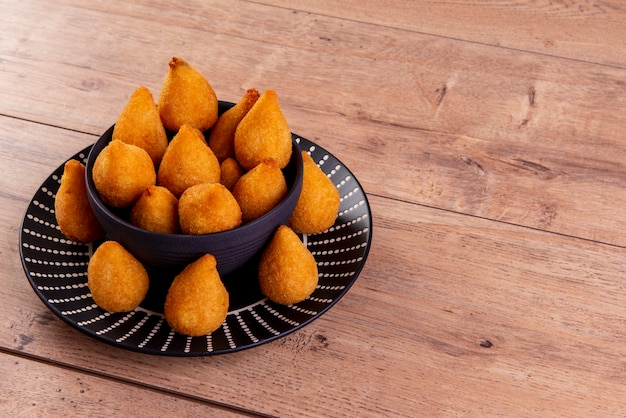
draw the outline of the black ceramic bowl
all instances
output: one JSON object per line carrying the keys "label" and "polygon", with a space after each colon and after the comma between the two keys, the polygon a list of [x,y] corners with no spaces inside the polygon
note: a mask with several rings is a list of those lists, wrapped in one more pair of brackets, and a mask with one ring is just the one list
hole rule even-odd
{"label": "black ceramic bowl", "polygon": [[[259,252],[269,240],[278,226],[287,223],[295,207],[301,191],[303,174],[302,158],[298,144],[292,139],[293,148],[290,162],[283,171],[288,185],[288,192],[284,199],[271,211],[259,218],[234,229],[222,232],[200,235],[167,234],[151,232],[137,227],[129,222],[128,211],[120,211],[112,208],[103,203],[98,194],[92,178],[93,164],[99,153],[112,139],[113,125],[99,139],[91,149],[86,166],[86,177],[88,198],[95,215],[107,233],[107,239],[118,241],[139,260],[148,266],[159,267],[174,267],[183,266],[207,253],[215,256],[220,274],[226,274],[242,266]],[[231,103],[220,102],[220,113],[231,106]]]}

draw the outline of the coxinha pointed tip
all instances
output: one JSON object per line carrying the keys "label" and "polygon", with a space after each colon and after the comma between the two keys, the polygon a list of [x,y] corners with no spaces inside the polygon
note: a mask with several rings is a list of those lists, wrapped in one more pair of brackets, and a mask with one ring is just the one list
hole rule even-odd
{"label": "coxinha pointed tip", "polygon": [[180,65],[185,65],[187,64],[185,60],[183,58],[177,57],[172,57],[168,64],[170,68],[173,68]]}

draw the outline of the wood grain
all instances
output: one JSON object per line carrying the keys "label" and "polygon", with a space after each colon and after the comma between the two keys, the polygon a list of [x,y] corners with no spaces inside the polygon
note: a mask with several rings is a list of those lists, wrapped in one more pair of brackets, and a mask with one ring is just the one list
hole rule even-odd
{"label": "wood grain", "polygon": [[[35,108],[42,122],[98,134],[104,131],[114,120],[135,86],[147,83],[157,95],[170,54],[182,54],[204,71],[224,100],[236,101],[247,87],[276,88],[293,131],[332,149],[356,174],[370,193],[496,220],[626,246],[626,219],[611,207],[626,206],[626,173],[622,115],[626,110],[623,88],[626,76],[622,69],[449,39],[382,26],[373,33],[367,24],[253,4],[238,13],[199,7],[192,18],[177,9],[143,5],[132,6],[110,3],[89,3],[90,10],[66,8],[48,22],[50,35],[24,33],[29,13],[16,13],[9,29],[16,31],[16,39],[29,39],[30,56],[19,52],[19,45],[6,58],[34,71],[30,74],[7,73],[0,97],[8,106],[3,113],[27,118]],[[147,48],[140,31],[129,33],[123,45],[113,45],[115,38],[107,35],[77,46],[70,60],[63,46],[105,24],[115,33],[137,27],[156,36],[154,48]],[[18,96],[26,79],[32,96],[31,100]],[[255,53],[243,57],[231,51],[254,49]],[[133,60],[122,64],[116,56],[133,56]],[[44,13],[44,3],[31,12]],[[314,94],[300,94],[303,85]],[[215,38],[204,48],[195,47]],[[375,103],[362,98],[376,98]]]}
{"label": "wood grain", "polygon": [[[626,341],[624,331],[623,249],[400,202],[371,195],[375,234],[370,258],[363,273],[348,295],[325,316],[294,335],[258,348],[231,355],[202,359],[160,358],[113,349],[76,332],[49,312],[34,294],[23,274],[5,275],[0,316],[7,319],[0,335],[2,347],[72,366],[173,393],[182,393],[209,402],[283,416],[312,415],[334,415],[338,411],[356,411],[361,415],[409,415],[407,411],[421,411],[424,415],[477,413],[515,415],[556,414],[567,409],[585,414],[614,413],[624,408]],[[17,225],[28,201],[4,195],[0,204],[3,225]],[[2,232],[14,238],[0,243],[5,271],[20,272],[16,245],[18,229]],[[41,132],[55,144],[67,131],[39,125]],[[482,403],[475,404],[475,393],[458,389],[480,386]],[[89,136],[75,133],[78,149]],[[28,191],[16,187],[10,192],[27,197]],[[299,399],[296,404],[284,399]]]}
{"label": "wood grain", "polygon": [[626,9],[623,3],[618,1],[580,1],[576,0],[556,1],[469,1],[465,2],[449,1],[427,1],[413,2],[398,0],[386,1],[384,6],[374,0],[360,1],[357,7],[351,7],[353,2],[342,2],[326,0],[316,2],[277,0],[263,0],[263,4],[270,4],[294,10],[303,11],[381,26],[385,26],[454,39],[506,48],[603,64],[624,68],[626,61],[622,52],[617,47],[626,36],[626,29],[622,23],[626,17]]}
{"label": "wood grain", "polygon": [[3,377],[3,395],[0,401],[0,411],[6,416],[34,417],[47,416],[144,416],[148,410],[151,416],[175,415],[181,417],[203,416],[238,417],[251,416],[251,414],[229,410],[222,407],[184,398],[161,392],[118,382],[90,374],[51,365],[26,358],[2,353],[0,357],[0,371]]}
{"label": "wood grain", "polygon": [[[122,412],[159,416],[163,412],[304,416],[626,416],[626,289],[624,285],[626,174],[624,31],[624,8],[619,2],[447,2],[375,2],[193,1],[177,4],[162,1],[104,2],[34,0],[28,2],[4,1],[0,24],[0,283],[0,370],[13,397],[0,400],[0,415],[10,414],[20,405],[30,405],[26,413],[43,414],[42,403],[28,404],[33,394],[60,415],[73,411],[106,415]],[[374,224],[372,248],[363,272],[348,294],[319,320],[280,340],[238,353],[204,358],[176,358],[145,355],[110,347],[75,330],[53,315],[36,296],[23,273],[19,251],[20,223],[32,195],[51,172],[73,154],[94,142],[115,120],[132,91],[141,83],[157,95],[172,55],[182,55],[206,75],[222,100],[236,101],[248,87],[276,89],[292,130],[328,149],[354,172],[370,199]]]}

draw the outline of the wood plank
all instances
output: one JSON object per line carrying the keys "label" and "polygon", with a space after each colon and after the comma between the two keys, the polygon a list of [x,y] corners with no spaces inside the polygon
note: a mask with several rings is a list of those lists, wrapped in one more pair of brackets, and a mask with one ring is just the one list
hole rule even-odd
{"label": "wood plank", "polygon": [[[14,237],[0,242],[2,256],[0,317],[6,320],[0,331],[0,346],[75,367],[168,391],[183,392],[204,401],[283,416],[360,414],[407,416],[418,410],[423,415],[459,414],[548,415],[617,415],[626,409],[626,376],[622,360],[626,358],[624,266],[624,249],[458,214],[370,195],[374,222],[374,243],[364,272],[347,296],[318,321],[279,341],[231,355],[203,358],[169,358],[143,355],[109,347],[74,330],[50,313],[35,295],[21,271],[18,249],[19,224],[31,194],[30,184],[38,184],[64,152],[51,145],[66,137],[73,150],[92,140],[90,136],[21,121],[5,120],[14,136],[1,161],[4,170],[19,170],[22,162],[13,155],[37,147],[21,142],[47,137],[51,157],[28,158],[23,173],[27,187],[3,183],[0,198],[0,217],[3,236]],[[354,380],[368,383],[354,387]]]}
{"label": "wood plank", "polygon": [[[331,4],[325,13],[300,11],[282,3],[213,0],[173,5],[163,1],[101,2],[32,0],[4,2],[0,48],[0,210],[0,372],[17,398],[28,399],[35,393],[63,415],[89,395],[90,404],[77,406],[88,415],[104,399],[103,412],[116,413],[115,397],[132,412],[159,415],[179,410],[192,414],[247,411],[274,416],[626,416],[626,289],[624,285],[626,238],[621,211],[626,199],[624,119],[626,75],[619,49],[623,35],[623,6],[606,2],[470,2],[471,8],[450,2],[386,3],[387,7],[408,8],[396,22],[391,11],[371,2]],[[235,100],[247,87],[276,88],[292,129],[328,149],[354,170],[371,200],[374,242],[364,272],[345,298],[320,319],[279,341],[230,355],[200,358],[175,358],[145,355],[113,348],[74,330],[46,309],[30,287],[20,266],[18,238],[25,207],[42,180],[70,155],[92,142],[114,119],[131,92],[141,82],[157,93],[167,60],[174,54],[186,57],[208,75],[222,99]],[[552,52],[536,48],[545,39],[555,42]],[[13,412],[17,405],[2,399],[0,411]],[[447,9],[458,15],[449,25],[441,20]],[[426,5],[433,13],[412,20]],[[590,47],[598,50],[597,59],[590,58]],[[529,28],[540,38],[533,42]]]}
{"label": "wood plank", "polygon": [[[409,415],[409,411],[420,411],[423,415],[475,413],[513,415],[615,415],[624,410],[626,376],[622,364],[626,346],[623,333],[625,294],[621,285],[623,274],[615,273],[623,263],[623,250],[580,242],[531,231],[510,230],[502,225],[454,216],[458,223],[450,224],[437,211],[401,206],[402,214],[385,199],[374,198],[374,213],[392,213],[378,219],[375,247],[365,273],[348,295],[322,319],[284,339],[249,351],[208,359],[171,359],[121,352],[88,339],[52,316],[34,296],[23,279],[3,278],[12,301],[0,310],[20,310],[20,322],[11,322],[0,338],[11,347],[105,373],[116,370],[131,379],[146,379],[146,383],[170,390],[181,390],[210,401],[241,405],[241,399],[249,399],[245,407],[282,416],[322,415],[329,416],[355,411],[361,415]],[[419,251],[395,253],[395,248],[407,248],[411,242]],[[351,385],[352,381],[367,381],[367,391]],[[283,399],[298,399],[298,403],[286,403]],[[479,396],[482,407],[474,402]]]}
{"label": "wood plank", "polygon": [[[5,41],[1,55],[6,70],[0,80],[0,113],[97,134],[107,129],[137,84],[147,84],[157,95],[167,61],[173,53],[185,56],[207,74],[222,99],[235,101],[247,87],[277,88],[286,115],[294,131],[327,147],[351,168],[370,193],[506,222],[626,246],[626,219],[613,208],[626,206],[626,180],[624,135],[626,100],[622,92],[626,74],[622,69],[453,40],[380,26],[374,35],[367,24],[244,2],[231,9],[200,5],[193,17],[184,9],[119,2],[88,3],[93,10],[68,7],[50,9],[46,1],[15,5],[4,21],[13,37]],[[27,23],[33,15],[47,15],[46,24],[35,29]],[[65,46],[79,38],[88,39],[68,55]],[[143,32],[156,34],[156,45],[145,45]],[[593,155],[586,153],[591,144],[600,144]],[[377,103],[365,102],[362,97],[377,97]],[[258,55],[237,53],[254,49]],[[119,63],[118,56],[135,57]],[[98,29],[109,26],[107,34]],[[602,112],[592,104],[602,104]]]}
{"label": "wood plank", "polygon": [[4,416],[36,417],[47,416],[144,416],[148,410],[151,416],[169,416],[173,414],[178,417],[207,416],[233,417],[254,416],[247,413],[235,411],[168,393],[101,377],[92,374],[56,366],[23,357],[0,352],[0,372],[2,376],[2,398],[0,398],[0,413]]}
{"label": "wood plank", "polygon": [[626,59],[620,46],[626,38],[626,27],[622,24],[626,19],[626,8],[621,1],[516,1],[505,0],[481,2],[433,1],[410,2],[399,0],[386,1],[384,6],[375,0],[341,1],[324,0],[315,2],[283,0],[265,0],[261,2],[301,12],[306,12],[406,30],[501,47],[622,67],[626,66]]}

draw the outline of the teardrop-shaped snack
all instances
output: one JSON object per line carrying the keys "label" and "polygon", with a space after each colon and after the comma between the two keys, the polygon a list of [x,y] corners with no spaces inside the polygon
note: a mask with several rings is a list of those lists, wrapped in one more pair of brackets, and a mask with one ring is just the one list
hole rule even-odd
{"label": "teardrop-shaped snack", "polygon": [[295,208],[290,219],[289,223],[293,230],[300,233],[311,234],[322,232],[326,230],[332,226],[337,218],[340,205],[340,198],[339,191],[330,179],[320,168],[306,151],[302,151],[303,167],[303,173],[302,190]]}
{"label": "teardrop-shaped snack", "polygon": [[180,232],[178,209],[178,199],[165,187],[153,185],[147,188],[133,207],[131,211],[130,218],[133,225],[146,230],[154,232],[170,234],[175,234]]}
{"label": "teardrop-shaped snack", "polygon": [[113,207],[122,208],[130,207],[149,186],[156,184],[156,174],[154,165],[151,158],[145,150],[137,146],[114,140],[102,149],[94,162],[93,169],[93,178],[95,186],[103,202]]}
{"label": "teardrop-shaped snack", "polygon": [[190,336],[199,336],[211,333],[220,327],[226,318],[229,305],[229,294],[222,282],[217,269],[214,256],[207,254],[186,266],[184,270],[175,277],[168,291],[164,306],[164,315],[167,322],[174,331]]}
{"label": "teardrop-shaped snack", "polygon": [[258,277],[261,290],[264,295],[274,302],[287,305],[297,303],[305,299],[312,294],[318,283],[318,271],[316,262],[312,254],[295,233],[287,226],[283,225],[278,227],[270,242],[262,254],[259,264]]}
{"label": "teardrop-shaped snack", "polygon": [[236,183],[244,173],[242,168],[234,158],[227,158],[220,164],[221,172],[220,183],[224,185],[228,189],[232,191],[233,188]]}
{"label": "teardrop-shaped snack", "polygon": [[164,126],[170,130],[176,132],[185,124],[204,131],[212,127],[218,118],[218,101],[214,90],[206,78],[194,67],[181,58],[173,57],[169,63],[169,68],[158,99],[158,108]]}
{"label": "teardrop-shaped snack", "polygon": [[54,205],[54,211],[56,220],[62,233],[68,238],[73,241],[84,242],[90,242],[98,239],[104,236],[104,231],[97,219],[89,203],[87,195],[85,175],[85,166],[77,160],[72,159],[65,163],[60,186],[56,194]]}
{"label": "teardrop-shaped snack", "polygon": [[241,207],[243,222],[248,222],[258,218],[265,214],[275,207],[284,197],[288,190],[285,178],[282,171],[276,164],[273,159],[266,159],[251,170],[244,174],[237,182],[233,188],[233,195]]}
{"label": "teardrop-shaped snack", "polygon": [[235,158],[234,143],[234,135],[238,124],[257,101],[259,97],[259,92],[255,89],[248,89],[240,101],[234,106],[223,113],[218,119],[212,129],[208,143],[218,159],[221,162],[228,158]]}
{"label": "teardrop-shaped snack", "polygon": [[150,91],[145,86],[140,86],[134,92],[119,116],[114,127],[112,138],[114,140],[120,140],[126,143],[138,146],[147,151],[156,166],[158,166],[167,147],[168,143],[168,139],[159,114],[156,104]]}
{"label": "teardrop-shaped snack", "polygon": [[260,97],[239,123],[236,129],[234,139],[234,146],[236,158],[242,167],[246,170],[250,170],[267,158],[272,158],[281,169],[287,165],[290,159],[292,150],[292,142],[290,129],[280,107],[276,92],[272,90],[267,90]]}
{"label": "teardrop-shaped snack", "polygon": [[149,287],[149,276],[143,265],[129,252],[120,244],[114,241],[106,241],[99,246],[91,257],[88,266],[88,287],[96,304],[100,307],[110,312],[126,312],[135,309],[144,299]]}
{"label": "teardrop-shaped snack", "polygon": [[224,231],[232,229],[241,225],[242,217],[241,210],[237,202],[229,190],[223,185],[219,183],[203,183],[188,188],[182,195],[179,200],[179,219],[181,230],[184,234],[198,235]]}
{"label": "teardrop-shaped snack", "polygon": [[179,131],[174,137],[167,148],[158,171],[158,184],[169,189],[176,197],[180,197],[187,188],[197,184],[220,181],[220,163],[206,143],[203,134],[197,129],[188,125],[183,125]]}

